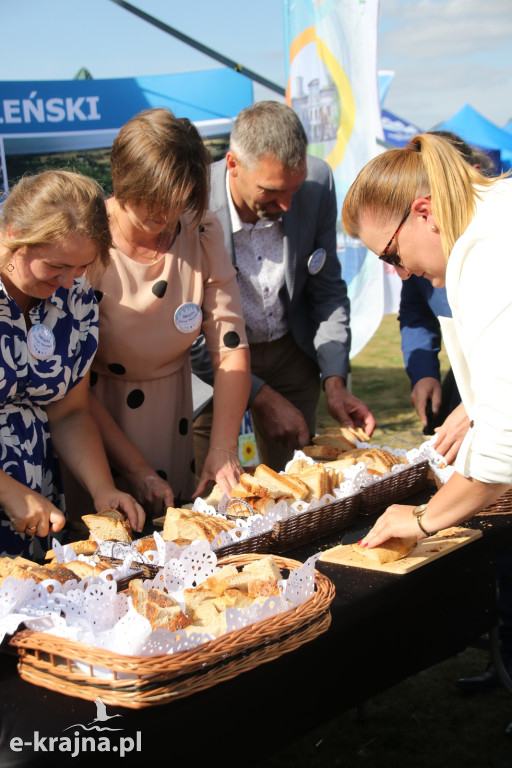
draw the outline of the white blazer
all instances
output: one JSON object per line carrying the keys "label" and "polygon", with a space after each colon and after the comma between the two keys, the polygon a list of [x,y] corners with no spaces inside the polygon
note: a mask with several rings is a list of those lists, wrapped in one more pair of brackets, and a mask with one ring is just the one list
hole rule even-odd
{"label": "white blazer", "polygon": [[446,276],[446,285],[448,300],[452,310],[452,318],[440,318],[444,342],[462,399],[472,424],[463,442],[455,463],[455,470],[465,476],[489,483],[512,483],[512,187],[512,180],[498,181],[492,188],[480,189],[481,199],[477,201],[476,214],[465,232],[456,242],[448,260]]}

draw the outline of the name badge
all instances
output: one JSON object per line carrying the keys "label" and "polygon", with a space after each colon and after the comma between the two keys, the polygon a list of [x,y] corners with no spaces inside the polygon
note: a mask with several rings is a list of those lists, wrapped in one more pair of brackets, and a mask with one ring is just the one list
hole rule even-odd
{"label": "name badge", "polygon": [[183,333],[190,333],[200,328],[202,321],[202,310],[198,305],[192,302],[188,302],[179,306],[176,310],[174,316],[174,323],[177,329]]}
{"label": "name badge", "polygon": [[308,271],[311,275],[315,275],[320,272],[320,271],[324,265],[326,258],[326,249],[321,248],[314,251],[311,255],[308,260]]}
{"label": "name badge", "polygon": [[36,324],[29,329],[27,340],[29,351],[37,360],[45,360],[51,356],[55,349],[55,338],[51,329],[47,326],[43,324]]}

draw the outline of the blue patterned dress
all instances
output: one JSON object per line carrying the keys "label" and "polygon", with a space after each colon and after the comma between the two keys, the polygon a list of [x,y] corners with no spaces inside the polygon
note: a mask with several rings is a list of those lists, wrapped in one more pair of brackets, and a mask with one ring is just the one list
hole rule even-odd
{"label": "blue patterned dress", "polygon": [[[98,307],[93,291],[85,278],[78,278],[70,289],[60,287],[50,298],[43,300],[30,311],[31,324],[43,324],[51,329],[55,338],[55,351],[45,360],[38,360],[30,353],[27,343],[27,327],[24,317],[15,301],[10,298],[0,279],[0,443],[1,469],[15,479],[41,494],[64,512],[65,507],[58,463],[53,453],[45,406],[63,398],[69,390],[82,379],[87,372],[96,351],[98,338]],[[30,558],[34,553],[34,538],[15,532],[4,511],[0,508],[0,554],[19,554]],[[54,534],[39,540],[43,550],[48,549]]]}

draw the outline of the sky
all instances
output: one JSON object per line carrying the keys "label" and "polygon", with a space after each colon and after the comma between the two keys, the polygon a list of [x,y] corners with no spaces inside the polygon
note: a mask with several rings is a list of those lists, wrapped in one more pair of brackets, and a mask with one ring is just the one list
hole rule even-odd
{"label": "sky", "polygon": [[[377,59],[379,69],[395,73],[384,103],[384,108],[428,131],[468,104],[501,128],[512,119],[512,0],[380,0]],[[94,78],[115,78],[165,74],[218,67],[219,63],[129,12],[110,0],[0,0],[2,34],[0,40],[0,80],[64,80],[73,78],[81,67],[86,67]],[[285,87],[285,55],[283,39],[283,17],[281,0],[215,0],[131,0],[131,4],[206,46],[281,87]],[[254,100],[273,98],[284,100],[272,90],[254,84]]]}

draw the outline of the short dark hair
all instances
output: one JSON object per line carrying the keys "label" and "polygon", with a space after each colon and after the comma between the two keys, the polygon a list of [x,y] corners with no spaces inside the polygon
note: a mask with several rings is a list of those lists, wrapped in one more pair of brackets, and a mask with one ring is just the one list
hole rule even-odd
{"label": "short dark hair", "polygon": [[165,214],[169,210],[188,210],[194,214],[194,220],[201,221],[208,204],[210,156],[200,134],[192,122],[186,118],[178,118],[167,108],[156,108],[142,111],[129,120],[121,129],[112,146],[111,157],[111,173],[114,196],[121,205],[131,201],[137,205],[145,205],[151,213]]}

